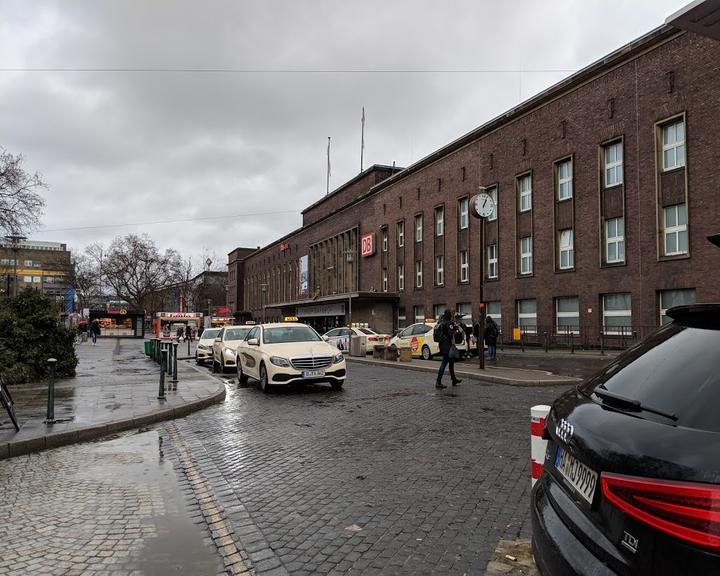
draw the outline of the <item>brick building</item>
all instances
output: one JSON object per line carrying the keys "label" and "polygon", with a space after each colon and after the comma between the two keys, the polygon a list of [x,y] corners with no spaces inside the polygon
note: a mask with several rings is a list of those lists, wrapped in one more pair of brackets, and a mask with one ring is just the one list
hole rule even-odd
{"label": "brick building", "polygon": [[[528,340],[539,340],[545,335],[595,345],[601,337],[626,343],[649,332],[665,320],[664,311],[674,304],[720,300],[720,251],[705,239],[720,230],[720,197],[717,186],[720,157],[720,35],[717,24],[698,33],[684,30],[685,23],[697,21],[685,13],[404,169],[374,166],[303,211],[303,227],[242,259],[244,306],[257,318],[275,319],[287,314],[297,315],[322,329],[351,322],[367,322],[378,331],[389,331],[427,317],[435,317],[447,306],[475,315],[482,300],[507,335],[519,326]],[[482,186],[496,201],[496,211],[484,222],[471,216],[469,202]]]}

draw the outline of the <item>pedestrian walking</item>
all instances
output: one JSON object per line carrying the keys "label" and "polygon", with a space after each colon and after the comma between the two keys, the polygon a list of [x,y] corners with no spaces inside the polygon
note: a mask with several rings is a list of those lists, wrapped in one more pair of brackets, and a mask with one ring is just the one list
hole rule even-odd
{"label": "pedestrian walking", "polygon": [[188,324],[185,330],[185,336],[188,341],[193,342],[194,338],[193,330],[191,326],[189,325]]}
{"label": "pedestrian walking", "polygon": [[100,335],[101,331],[99,320],[97,318],[92,321],[90,326],[90,330],[92,341],[92,346],[96,345],[97,337]]}
{"label": "pedestrian walking", "polygon": [[496,351],[497,339],[499,334],[499,330],[498,326],[489,314],[486,319],[484,335],[488,348],[488,356],[490,361],[496,361]]}
{"label": "pedestrian walking", "polygon": [[451,382],[454,387],[462,381],[456,377],[454,369],[454,363],[460,356],[459,352],[455,344],[456,333],[460,333],[458,337],[462,338],[459,327],[453,322],[453,315],[449,310],[445,310],[438,324],[435,328],[433,334],[438,343],[442,358],[438,372],[435,387],[440,389],[448,387],[442,384],[442,379],[446,366],[449,366]]}

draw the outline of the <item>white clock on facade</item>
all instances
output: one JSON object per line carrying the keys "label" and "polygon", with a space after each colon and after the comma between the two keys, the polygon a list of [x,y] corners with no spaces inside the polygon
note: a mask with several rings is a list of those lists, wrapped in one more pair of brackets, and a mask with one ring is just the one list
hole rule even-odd
{"label": "white clock on facade", "polygon": [[487,193],[483,192],[474,196],[471,203],[473,211],[473,215],[477,217],[486,218],[492,215],[495,209],[495,204],[493,198]]}

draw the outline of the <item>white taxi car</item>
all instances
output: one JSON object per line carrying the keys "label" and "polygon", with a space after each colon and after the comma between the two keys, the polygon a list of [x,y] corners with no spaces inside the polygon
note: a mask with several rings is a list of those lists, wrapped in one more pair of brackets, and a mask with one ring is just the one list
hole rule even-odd
{"label": "white taxi car", "polygon": [[204,330],[198,340],[195,357],[196,363],[199,365],[207,361],[212,359],[213,351],[213,345],[214,341],[221,329],[219,328],[209,328]]}
{"label": "white taxi car", "polygon": [[253,326],[243,325],[241,326],[226,326],[221,328],[213,342],[212,357],[212,368],[213,372],[224,372],[229,369],[235,368],[236,356],[236,349],[238,345],[250,331]]}
{"label": "white taxi car", "polygon": [[388,345],[390,340],[390,336],[385,334],[379,334],[366,327],[360,327],[353,326],[345,327],[335,328],[325,333],[323,337],[327,342],[344,352],[349,352],[350,348],[350,341],[352,336],[360,336],[361,340],[361,349],[367,353],[372,353],[374,344],[381,344]]}
{"label": "white taxi car", "polygon": [[[413,324],[405,328],[390,340],[390,346],[394,345],[399,348],[409,347],[413,357],[420,357],[425,360],[429,360],[440,353],[439,345],[435,340],[433,336],[433,332],[436,322],[428,319],[424,322]],[[463,343],[456,343],[456,346],[464,356],[468,349],[466,340],[463,333]]]}
{"label": "white taxi car", "polygon": [[315,330],[307,325],[295,322],[282,322],[265,324],[254,326],[237,348],[236,364],[239,383],[246,383],[249,377],[258,380],[263,391],[269,393],[274,386],[296,383],[329,382],[334,390],[341,390],[346,376],[346,365],[343,353],[323,340]]}

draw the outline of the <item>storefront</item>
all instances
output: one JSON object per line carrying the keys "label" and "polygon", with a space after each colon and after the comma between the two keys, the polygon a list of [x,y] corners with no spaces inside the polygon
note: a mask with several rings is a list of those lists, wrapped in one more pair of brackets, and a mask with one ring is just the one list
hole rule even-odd
{"label": "storefront", "polygon": [[185,334],[185,330],[189,327],[193,332],[197,333],[198,329],[203,326],[203,320],[204,316],[202,312],[157,312],[154,322],[153,331],[158,337],[174,337],[181,328]]}
{"label": "storefront", "polygon": [[121,308],[117,310],[90,310],[89,315],[90,326],[94,320],[98,320],[101,330],[100,337],[121,337],[144,338],[145,333],[144,318],[144,312],[139,310],[129,310]]}

